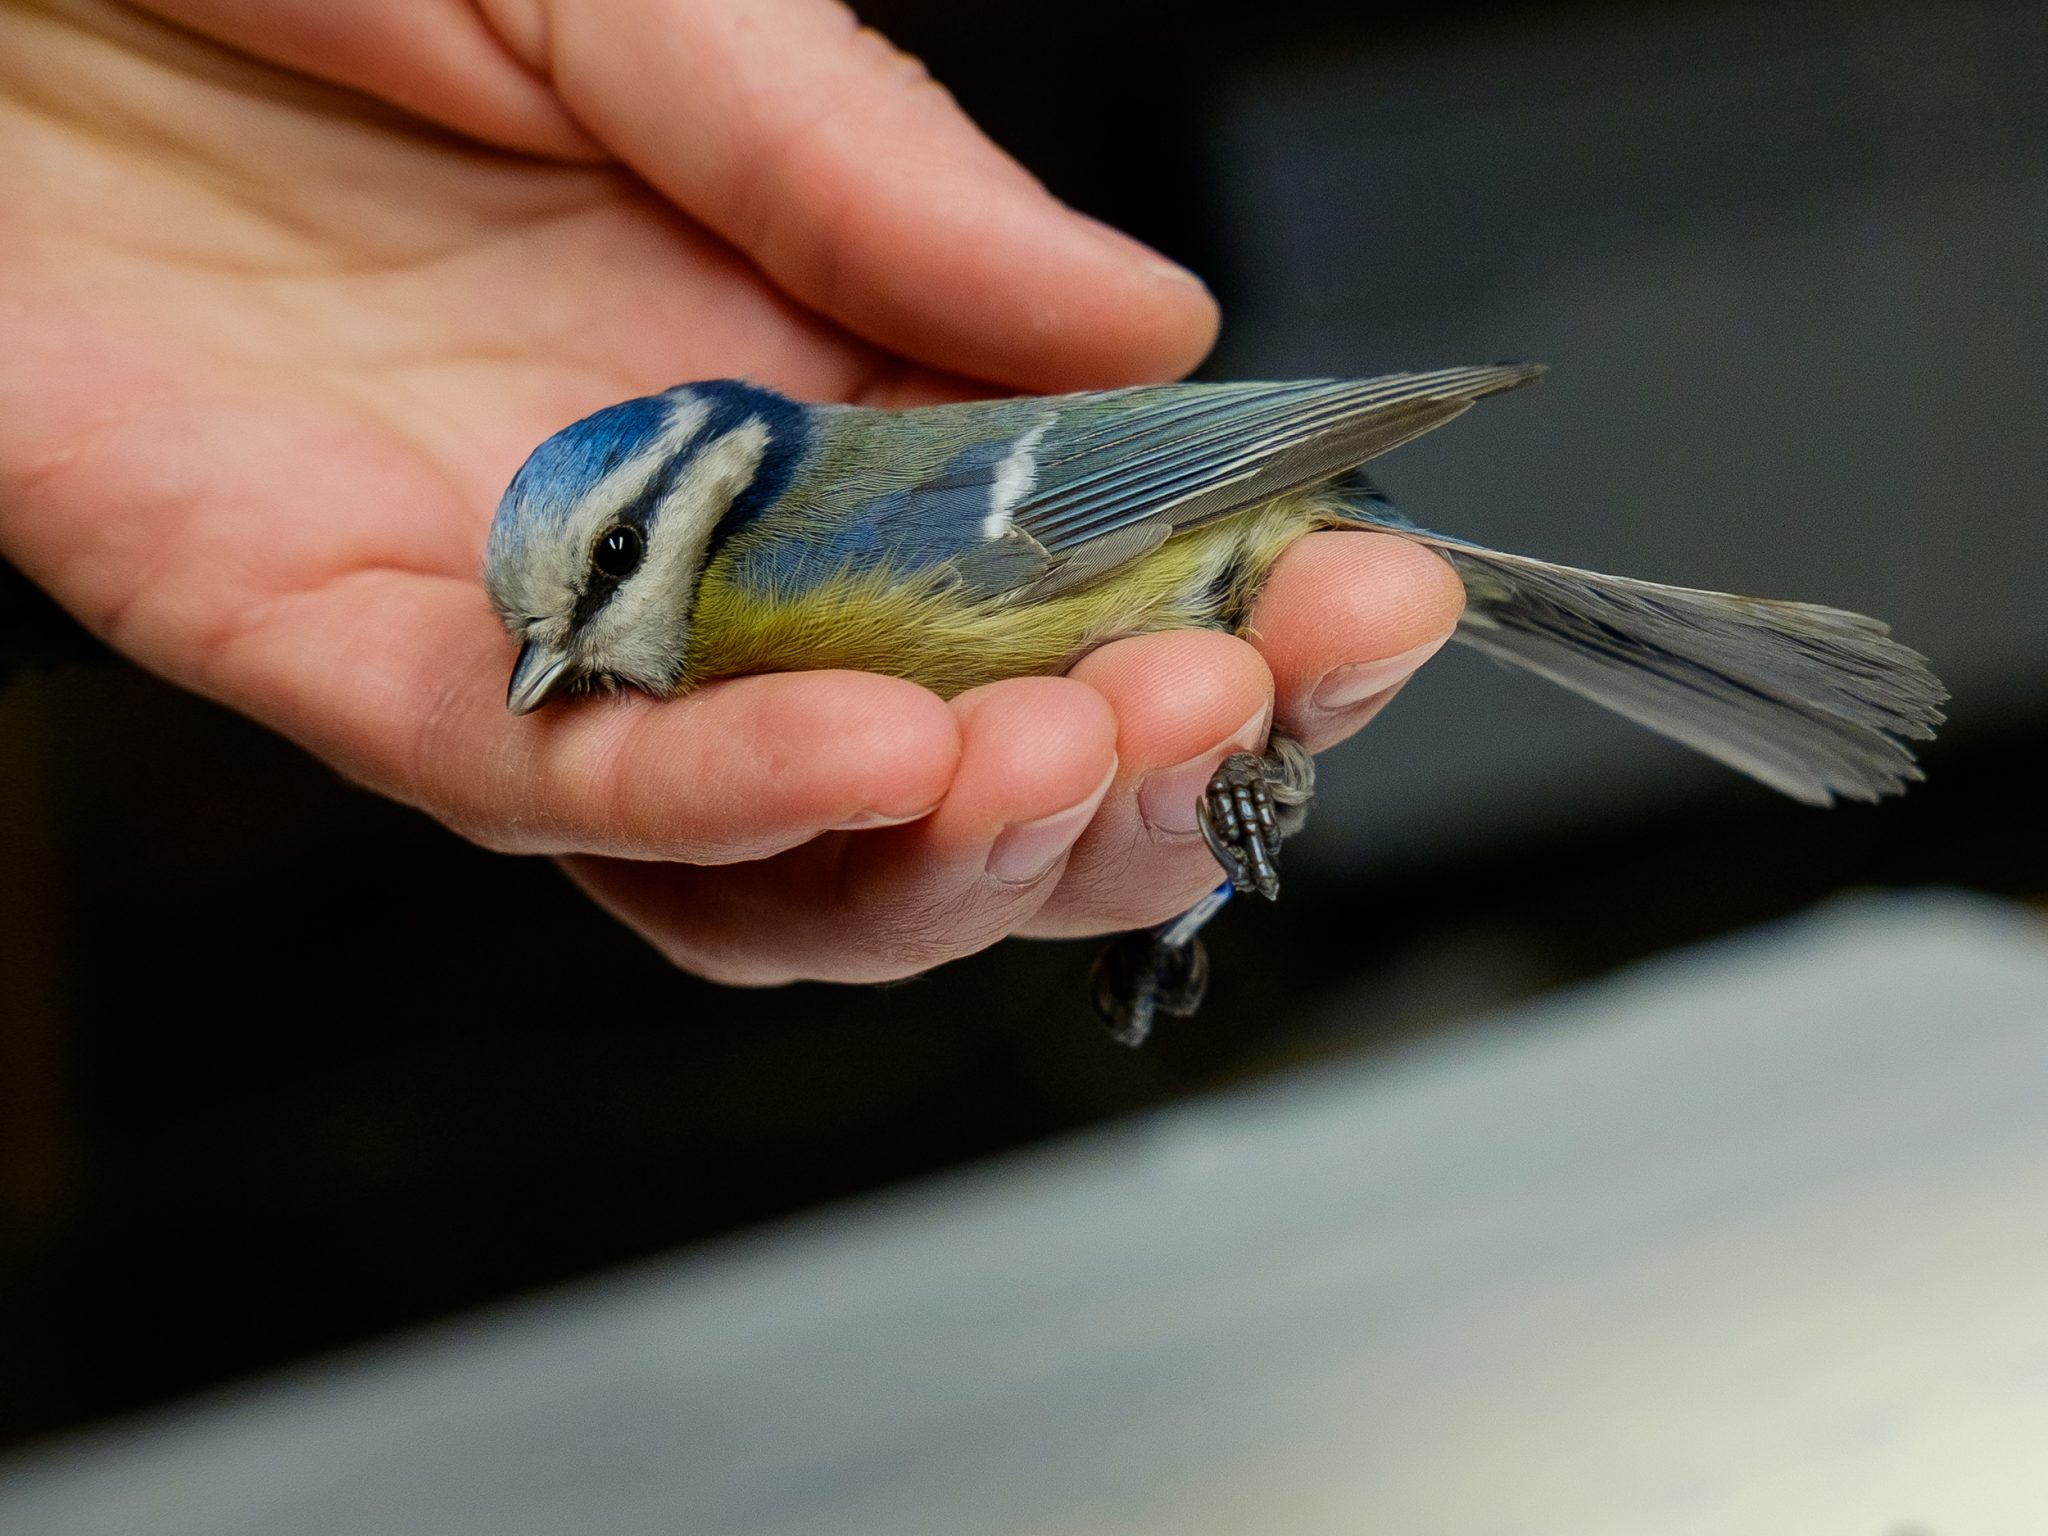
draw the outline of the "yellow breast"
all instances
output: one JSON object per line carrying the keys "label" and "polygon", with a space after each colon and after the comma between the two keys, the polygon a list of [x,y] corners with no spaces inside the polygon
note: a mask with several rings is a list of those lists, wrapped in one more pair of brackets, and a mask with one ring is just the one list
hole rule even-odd
{"label": "yellow breast", "polygon": [[955,588],[887,569],[850,572],[798,593],[775,594],[733,581],[731,562],[717,561],[703,574],[693,614],[685,687],[720,677],[770,671],[848,668],[908,678],[947,697],[1005,677],[1063,672],[1091,649],[1116,638],[1169,629],[1212,626],[1247,612],[1274,559],[1297,537],[1332,520],[1313,495],[1292,495],[1170,538],[1154,552],[1078,589],[1037,601],[966,598]]}

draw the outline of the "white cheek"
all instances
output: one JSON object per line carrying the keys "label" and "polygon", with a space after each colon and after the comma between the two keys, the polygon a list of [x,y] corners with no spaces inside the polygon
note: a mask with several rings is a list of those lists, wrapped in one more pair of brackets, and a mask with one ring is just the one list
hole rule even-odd
{"label": "white cheek", "polygon": [[648,525],[648,542],[641,566],[593,618],[581,647],[591,669],[612,673],[649,690],[666,691],[680,672],[687,646],[696,585],[712,530],[734,499],[751,483],[768,443],[767,428],[752,419],[701,451],[654,510]]}

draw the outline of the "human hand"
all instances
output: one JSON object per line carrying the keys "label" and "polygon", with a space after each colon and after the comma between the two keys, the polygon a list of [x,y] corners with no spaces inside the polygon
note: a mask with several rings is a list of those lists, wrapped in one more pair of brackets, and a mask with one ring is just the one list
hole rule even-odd
{"label": "human hand", "polygon": [[[153,16],[103,0],[0,10],[1,167],[0,549],[109,642],[163,675],[265,721],[359,780],[495,848],[565,855],[575,878],[682,964],[730,981],[901,976],[1018,931],[1072,934],[1162,918],[1216,878],[1191,819],[1195,792],[1215,761],[1276,717],[1317,747],[1350,732],[1456,620],[1458,585],[1435,556],[1374,534],[1315,535],[1287,555],[1259,609],[1256,645],[1214,633],[1154,636],[1103,647],[1066,678],[1005,682],[947,703],[903,681],[841,673],[739,679],[675,701],[592,700],[514,720],[500,703],[510,653],[475,576],[496,494],[532,443],[593,407],[691,378],[741,374],[809,398],[909,403],[959,392],[967,376],[1009,388],[1088,388],[1179,374],[1207,347],[1215,316],[1200,286],[1125,239],[1062,208],[982,138],[918,69],[826,0],[621,0],[550,8],[544,1],[368,0],[353,7],[163,0]],[[1399,656],[1332,710],[1311,702],[1334,669]]]}

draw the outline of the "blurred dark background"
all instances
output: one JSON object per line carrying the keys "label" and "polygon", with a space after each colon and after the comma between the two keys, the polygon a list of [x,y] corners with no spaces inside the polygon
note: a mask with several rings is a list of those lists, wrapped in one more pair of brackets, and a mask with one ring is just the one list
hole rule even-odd
{"label": "blurred dark background", "polygon": [[15,668],[0,710],[0,1441],[40,1434],[1312,1056],[1358,1050],[1862,887],[1946,882],[2033,900],[2048,892],[2048,824],[2038,800],[2048,729],[2048,438],[2048,262],[2048,23],[2033,4],[1232,6],[891,0],[862,7],[1061,195],[1183,258],[1212,281],[1228,316],[1217,376],[1360,373],[1516,356],[1551,362],[1551,381],[1402,452],[1382,478],[1420,520],[1535,553],[1661,579],[1823,600],[1881,614],[1934,659],[1957,697],[1922,790],[1882,809],[1805,812],[1543,686],[1449,654],[1325,771],[1322,813],[1297,854],[1284,910],[1235,912],[1215,930],[1218,983],[1204,1016],[1133,1055],[1105,1043],[1082,1002],[1089,946],[1012,943],[900,988],[725,992],[674,973],[582,901],[546,862],[491,856],[361,791],[249,724],[77,645],[17,580],[0,585],[0,642]]}

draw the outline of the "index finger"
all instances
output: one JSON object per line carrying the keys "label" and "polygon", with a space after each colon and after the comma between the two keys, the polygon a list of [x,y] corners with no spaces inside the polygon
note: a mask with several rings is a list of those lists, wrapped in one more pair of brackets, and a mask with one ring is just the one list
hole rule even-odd
{"label": "index finger", "polygon": [[947,371],[1033,389],[1079,389],[1180,375],[1208,351],[1218,322],[1214,301],[1191,275],[1130,239],[1064,206],[988,139],[921,67],[832,0],[763,0],[746,6],[679,4],[674,0],[620,0],[604,6],[553,6],[533,63],[591,132],[680,207],[741,249],[790,294],[863,337]]}

